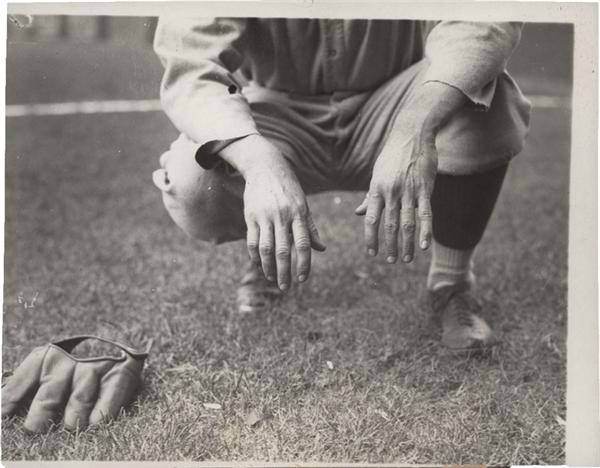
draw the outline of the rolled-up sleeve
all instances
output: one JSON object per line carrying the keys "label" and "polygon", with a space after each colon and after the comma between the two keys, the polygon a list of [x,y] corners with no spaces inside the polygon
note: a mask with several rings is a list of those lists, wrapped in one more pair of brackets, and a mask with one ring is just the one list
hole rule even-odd
{"label": "rolled-up sleeve", "polygon": [[441,21],[432,29],[427,39],[425,53],[431,63],[424,81],[435,81],[444,83],[456,88],[466,95],[472,103],[485,110],[489,108],[495,92],[496,79],[506,68],[509,59],[520,40],[522,27],[522,23],[509,22],[497,23]]}
{"label": "rolled-up sleeve", "polygon": [[205,156],[209,158],[226,143],[250,134],[257,133],[256,125],[252,117],[248,103],[241,93],[241,85],[233,74],[242,64],[243,54],[239,47],[246,25],[246,19],[229,19],[174,17],[164,17],[159,19],[154,41],[154,49],[165,68],[160,91],[162,105],[166,113],[177,129],[198,144],[198,148],[206,148]]}

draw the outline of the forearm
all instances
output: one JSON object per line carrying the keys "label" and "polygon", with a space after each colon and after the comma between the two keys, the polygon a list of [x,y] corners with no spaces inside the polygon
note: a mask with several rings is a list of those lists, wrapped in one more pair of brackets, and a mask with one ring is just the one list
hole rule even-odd
{"label": "forearm", "polygon": [[[440,128],[468,102],[468,98],[459,90],[449,85],[438,82],[426,82],[416,91],[414,96],[410,103],[403,109],[397,117],[393,125],[393,129],[400,131],[421,132],[426,131],[435,135]],[[396,132],[392,131],[392,135]]]}

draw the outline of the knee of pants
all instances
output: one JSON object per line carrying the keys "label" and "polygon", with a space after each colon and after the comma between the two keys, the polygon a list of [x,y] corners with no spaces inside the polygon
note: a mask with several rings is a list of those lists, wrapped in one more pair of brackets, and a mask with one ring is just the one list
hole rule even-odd
{"label": "knee of pants", "polygon": [[522,150],[529,131],[531,105],[521,92],[516,84],[508,74],[502,74],[498,78],[495,94],[489,110],[481,111],[469,106],[451,119],[445,127],[441,129],[437,137],[436,144],[438,151],[438,171],[449,175],[465,175],[484,172],[506,164]]}
{"label": "knee of pants", "polygon": [[182,190],[176,198],[167,194],[163,193],[163,202],[173,221],[190,237],[214,244],[219,244],[244,238],[246,233],[246,227],[244,222],[242,197],[243,191],[243,182],[240,176],[231,176],[214,169],[203,173],[193,190]]}

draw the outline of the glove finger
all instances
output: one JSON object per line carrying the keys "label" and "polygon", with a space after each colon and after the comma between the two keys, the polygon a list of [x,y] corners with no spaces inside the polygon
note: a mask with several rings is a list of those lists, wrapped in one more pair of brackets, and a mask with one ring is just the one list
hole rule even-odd
{"label": "glove finger", "polygon": [[65,428],[73,430],[86,427],[89,422],[89,418],[98,397],[100,385],[100,378],[115,364],[112,360],[99,363],[77,363],[73,377],[73,383],[71,395],[66,406],[64,416],[64,424]]}
{"label": "glove finger", "polygon": [[51,424],[59,415],[63,409],[68,397],[75,367],[75,363],[61,353],[52,349],[47,352],[40,381],[40,386],[32,402],[24,424],[25,429],[31,432],[41,432],[47,430]]}
{"label": "glove finger", "polygon": [[90,416],[89,423],[91,425],[112,419],[117,416],[121,408],[130,403],[134,398],[140,386],[141,380],[140,373],[141,375],[142,364],[135,363],[135,365],[125,365],[113,368],[102,380],[98,400]]}
{"label": "glove finger", "polygon": [[44,346],[35,348],[24,360],[17,368],[2,387],[2,406],[1,411],[2,417],[14,414],[23,403],[27,400],[27,397],[38,388],[44,357],[48,347]]}

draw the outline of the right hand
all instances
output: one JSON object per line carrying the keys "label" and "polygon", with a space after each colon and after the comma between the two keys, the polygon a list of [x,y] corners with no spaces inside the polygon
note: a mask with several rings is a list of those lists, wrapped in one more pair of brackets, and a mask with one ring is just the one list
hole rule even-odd
{"label": "right hand", "polygon": [[266,278],[277,283],[281,290],[287,290],[291,283],[291,261],[292,243],[297,253],[297,278],[299,282],[305,281],[310,273],[311,261],[311,248],[317,251],[325,251],[325,245],[321,242],[317,229],[311,216],[305,195],[296,176],[279,150],[266,139],[258,135],[251,135],[229,145],[221,152],[221,156],[236,168],[244,177],[246,182],[244,194],[244,214],[247,227],[247,245],[250,258],[256,265],[261,265]]}

